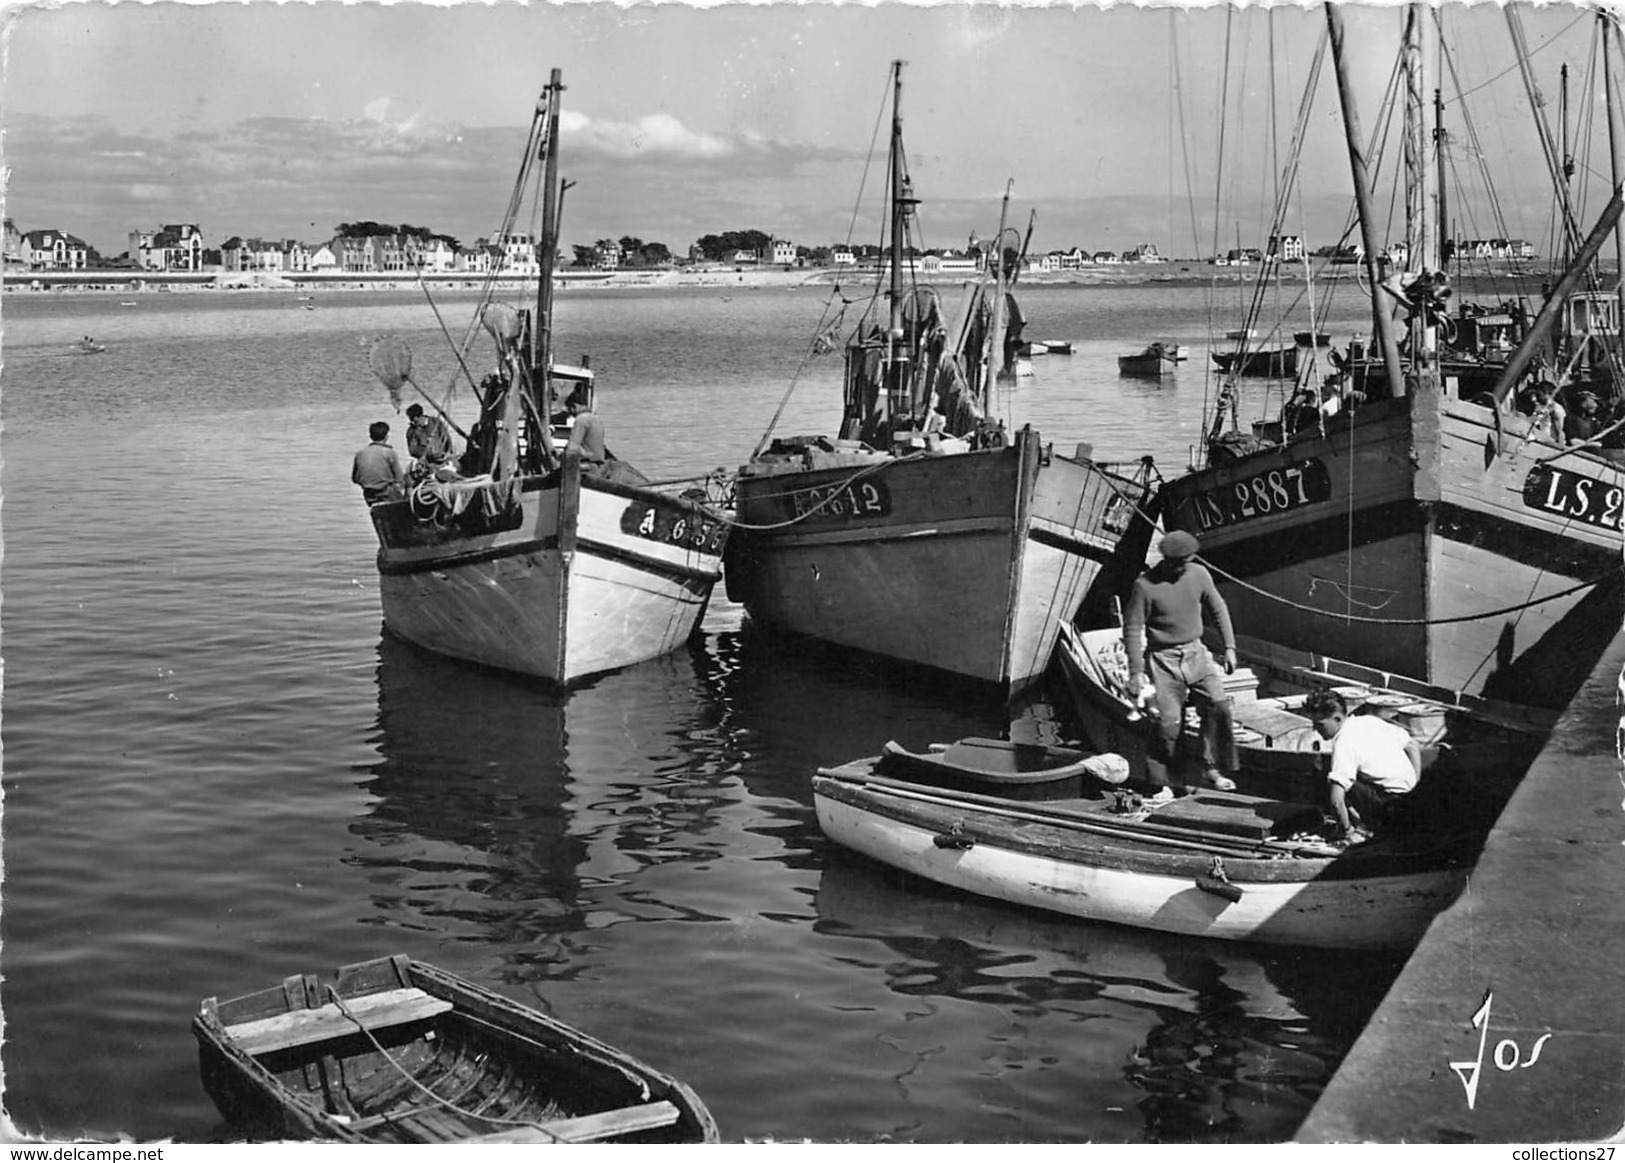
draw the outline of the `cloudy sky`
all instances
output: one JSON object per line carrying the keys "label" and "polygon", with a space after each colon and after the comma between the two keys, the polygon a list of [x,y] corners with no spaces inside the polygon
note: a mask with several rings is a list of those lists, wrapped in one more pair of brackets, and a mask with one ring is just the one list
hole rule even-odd
{"label": "cloudy sky", "polygon": [[[752,228],[812,245],[874,239],[872,206],[858,203],[860,183],[877,190],[883,165],[865,170],[886,95],[888,62],[904,59],[904,131],[926,245],[954,245],[997,228],[1000,195],[1013,180],[1013,222],[1037,213],[1034,248],[1124,249],[1146,240],[1177,256],[1258,241],[1324,21],[1321,10],[973,5],[490,3],[50,3],[6,0],[0,120],[7,182],[5,212],[23,231],[50,227],[76,234],[110,257],[125,250],[130,230],[195,221],[212,247],[233,235],[325,241],[340,222],[364,219],[426,226],[469,243],[496,227],[517,167],[528,119],[551,66],[564,70],[562,176],[576,183],[565,204],[565,242],[631,235],[681,251],[703,234]],[[1489,166],[1509,236],[1546,238],[1551,201],[1526,90],[1515,67],[1507,21],[1494,5],[1446,6],[1451,61],[1471,104],[1451,103],[1452,163],[1466,184]],[[1570,65],[1572,134],[1578,139],[1600,105],[1588,96],[1595,22],[1584,9],[1562,2],[1524,11],[1523,29],[1556,134],[1560,67]],[[1349,207],[1346,157],[1329,63],[1309,112],[1301,231],[1313,245],[1337,240]],[[1347,10],[1365,131],[1373,131],[1400,20],[1392,7]],[[1585,168],[1607,174],[1607,154],[1575,148]],[[1461,225],[1465,235],[1501,235],[1504,227],[1487,219]]]}

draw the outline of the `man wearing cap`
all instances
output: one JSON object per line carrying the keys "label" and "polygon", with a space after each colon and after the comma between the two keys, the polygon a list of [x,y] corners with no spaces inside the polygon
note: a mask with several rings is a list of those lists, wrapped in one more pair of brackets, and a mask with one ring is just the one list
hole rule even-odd
{"label": "man wearing cap", "polygon": [[1203,641],[1204,615],[1217,626],[1224,646],[1224,673],[1233,673],[1237,664],[1234,634],[1228,609],[1207,568],[1192,561],[1200,546],[1196,537],[1182,530],[1167,534],[1159,544],[1160,562],[1136,579],[1129,598],[1124,629],[1131,689],[1139,690],[1148,674],[1154,690],[1159,729],[1147,754],[1151,781],[1164,786],[1156,800],[1172,798],[1172,772],[1183,727],[1185,702],[1193,691],[1200,697],[1203,780],[1210,787],[1229,791],[1236,786],[1228,774],[1237,768],[1230,700],[1225,693],[1223,677]]}

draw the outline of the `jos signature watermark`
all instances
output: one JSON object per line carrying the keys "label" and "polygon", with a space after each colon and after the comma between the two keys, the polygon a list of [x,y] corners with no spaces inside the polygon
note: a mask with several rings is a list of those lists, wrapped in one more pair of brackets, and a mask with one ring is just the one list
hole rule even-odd
{"label": "jos signature watermark", "polygon": [[[1472,1019],[1471,1025],[1481,1031],[1476,1058],[1469,1061],[1453,1061],[1448,1064],[1464,1085],[1469,1111],[1475,1108],[1488,1039],[1494,994],[1490,990]],[[1494,1048],[1492,1061],[1497,1069],[1503,1072],[1530,1068],[1535,1065],[1546,1042],[1552,1035],[1549,1031],[1535,1041],[1525,1058],[1519,1044],[1510,1038],[1504,1038],[1497,1042]]]}

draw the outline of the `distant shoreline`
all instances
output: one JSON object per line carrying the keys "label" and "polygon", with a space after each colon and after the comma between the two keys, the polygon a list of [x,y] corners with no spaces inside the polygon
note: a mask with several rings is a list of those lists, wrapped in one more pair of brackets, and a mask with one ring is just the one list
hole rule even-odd
{"label": "distant shoreline", "polygon": [[[155,293],[200,292],[295,294],[417,290],[419,279],[406,274],[296,273],[179,272],[99,270],[71,272],[5,272],[5,294],[41,294],[146,295]],[[873,284],[876,274],[851,268],[785,268],[711,267],[703,269],[560,272],[555,276],[561,293],[584,288],[629,290],[677,288],[723,290]],[[1025,289],[1078,286],[1197,286],[1256,282],[1261,272],[1257,268],[1216,267],[1194,260],[1153,264],[1130,264],[1022,274],[1019,286]],[[486,284],[480,276],[460,273],[425,273],[422,281],[434,290],[477,291]],[[1547,273],[1507,269],[1468,276],[1467,282],[1482,279],[1536,283],[1550,277]],[[1364,277],[1359,267],[1348,266],[1317,272],[1316,281],[1339,282]],[[494,285],[502,291],[534,290],[535,278],[502,278]],[[923,273],[916,280],[929,285],[957,285],[969,280],[959,272],[936,280]],[[1279,280],[1290,285],[1305,282],[1301,270],[1282,271]]]}

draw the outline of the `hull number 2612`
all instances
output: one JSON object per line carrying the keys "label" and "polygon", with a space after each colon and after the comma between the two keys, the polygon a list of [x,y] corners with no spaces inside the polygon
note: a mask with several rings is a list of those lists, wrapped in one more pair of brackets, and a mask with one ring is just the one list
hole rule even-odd
{"label": "hull number 2612", "polygon": [[1330,474],[1321,461],[1309,459],[1290,463],[1233,480],[1227,484],[1192,495],[1190,505],[1203,531],[1272,515],[1330,499],[1331,493]]}

